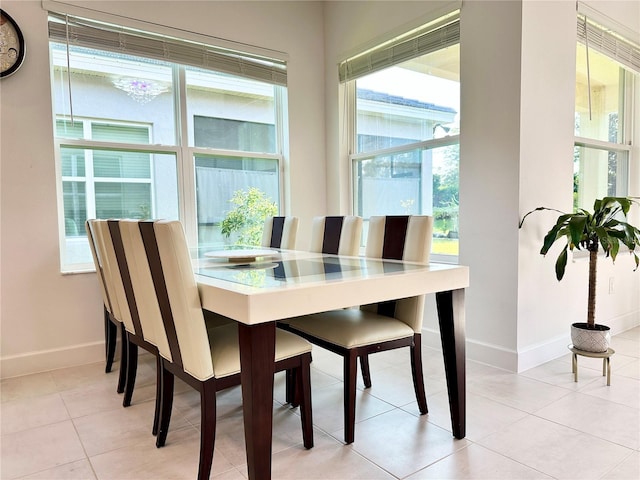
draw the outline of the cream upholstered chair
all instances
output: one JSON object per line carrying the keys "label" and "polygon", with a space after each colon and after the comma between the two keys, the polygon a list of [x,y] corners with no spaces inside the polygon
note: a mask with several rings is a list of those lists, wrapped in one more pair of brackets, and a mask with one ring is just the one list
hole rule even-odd
{"label": "cream upholstered chair", "polygon": [[[309,247],[309,251],[314,252],[352,256],[356,256],[359,254],[363,221],[361,217],[357,216],[318,216],[313,218],[311,236],[311,242]],[[295,385],[295,379],[291,372],[287,372],[286,387],[286,400],[295,405],[297,402],[294,397]],[[277,324],[281,327],[289,321],[285,319]]]}
{"label": "cream upholstered chair", "polygon": [[[121,310],[121,314],[125,325],[128,355],[127,376],[123,406],[127,407],[131,404],[137,372],[138,356],[138,346],[155,356],[156,360],[156,394],[154,419],[152,433],[157,434],[159,423],[162,380],[160,358],[157,345],[163,339],[159,337],[157,323],[161,321],[159,311],[143,301],[139,292],[137,296],[134,287],[134,281],[137,276],[142,274],[139,264],[146,260],[139,230],[137,220],[108,220],[106,224],[112,245],[106,245],[107,258],[111,265],[111,269],[114,274],[115,291]],[[104,228],[104,224],[100,224],[100,228]]]}
{"label": "cream upholstered chair", "polygon": [[105,372],[110,373],[114,359],[118,332],[119,330],[122,336],[119,375],[117,390],[118,393],[123,393],[125,388],[127,361],[126,332],[123,324],[113,307],[105,282],[105,274],[101,252],[97,246],[97,235],[101,234],[96,232],[95,219],[88,219],[85,224],[85,228],[87,235],[103,299],[103,306],[105,330],[105,347],[106,361]]}
{"label": "cream upholstered chair", "polygon": [[362,218],[357,216],[322,216],[313,218],[310,251],[331,254],[354,256],[359,255],[362,227]]}
{"label": "cream upholstered chair", "polygon": [[[357,357],[362,359],[366,387],[371,386],[367,355],[382,351],[410,346],[413,381],[420,414],[427,414],[427,407],[422,369],[421,336],[425,296],[418,296],[363,306],[358,309],[343,309],[290,319],[282,326],[318,345],[344,357],[344,423],[346,444],[354,442]],[[365,256],[426,263],[429,259],[431,245],[433,218],[428,216],[389,216],[370,218]]]}
{"label": "cream upholstered chair", "polygon": [[[233,323],[207,329],[204,319],[197,286],[182,226],[178,221],[160,221],[139,223],[153,287],[140,288],[146,302],[157,302],[161,315],[167,344],[158,343],[163,371],[161,423],[157,439],[157,446],[163,446],[166,440],[171,415],[174,379],[174,374],[201,393],[201,433],[199,479],[208,479],[212,464],[215,439],[216,417],[216,391],[240,384],[240,364],[237,323]],[[287,332],[276,330],[275,372],[290,369],[296,370],[304,446],[311,449],[313,441],[310,378],[311,344],[299,337]],[[133,281],[140,282],[149,281],[146,277],[138,276]]]}
{"label": "cream upholstered chair", "polygon": [[269,217],[265,220],[261,245],[265,247],[286,249],[289,250],[295,250],[298,225],[298,218],[291,216],[276,216],[274,217]]}
{"label": "cream upholstered chair", "polygon": [[[109,297],[117,317],[122,321],[124,328],[124,335],[122,341],[126,359],[123,405],[125,407],[130,406],[134,388],[137,369],[138,344],[158,357],[157,348],[144,340],[135,302],[131,303],[130,282],[129,270],[123,256],[122,243],[117,226],[118,220],[93,220],[91,224],[95,235],[97,249],[103,261],[105,283]],[[160,411],[160,377],[157,373],[156,405],[152,433],[157,434]]]}

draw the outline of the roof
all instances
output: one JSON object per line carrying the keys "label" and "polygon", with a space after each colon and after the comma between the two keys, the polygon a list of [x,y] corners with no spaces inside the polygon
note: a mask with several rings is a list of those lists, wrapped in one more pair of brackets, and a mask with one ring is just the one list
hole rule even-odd
{"label": "roof", "polygon": [[457,111],[453,108],[407,98],[401,96],[391,95],[384,93],[366,89],[357,89],[357,97],[360,99],[375,101],[397,105],[405,106],[455,114]]}

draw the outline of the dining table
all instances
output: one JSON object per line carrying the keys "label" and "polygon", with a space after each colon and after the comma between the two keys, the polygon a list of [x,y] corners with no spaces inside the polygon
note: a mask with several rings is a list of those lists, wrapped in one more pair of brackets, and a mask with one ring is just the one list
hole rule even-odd
{"label": "dining table", "polygon": [[271,479],[274,371],[276,321],[281,319],[426,294],[435,294],[449,400],[453,437],[460,439],[465,437],[465,311],[464,302],[465,290],[469,285],[469,267],[460,265],[440,263],[423,264],[403,261],[333,255],[310,252],[260,249],[253,251],[208,252],[201,249],[194,260],[194,269],[203,308],[230,318],[238,322],[244,424],[248,479]]}

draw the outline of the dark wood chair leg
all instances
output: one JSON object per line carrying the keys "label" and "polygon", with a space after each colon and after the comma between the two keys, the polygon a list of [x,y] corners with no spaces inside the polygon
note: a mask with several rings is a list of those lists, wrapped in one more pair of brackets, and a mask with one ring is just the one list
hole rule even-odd
{"label": "dark wood chair leg", "polygon": [[105,373],[111,372],[114,359],[115,355],[115,351],[117,342],[117,325],[110,320],[109,313],[105,307],[103,307],[104,313],[105,339],[105,350],[106,360]]}
{"label": "dark wood chair leg", "polygon": [[346,444],[350,444],[354,442],[355,420],[355,404],[356,388],[357,366],[357,357],[355,351],[349,351],[344,358],[344,418],[345,440]]}
{"label": "dark wood chair leg", "polygon": [[411,353],[411,363],[414,388],[420,413],[424,414],[428,413],[428,410],[425,390],[422,363],[421,338],[421,334],[414,334],[414,345],[410,347]]}
{"label": "dark wood chair leg", "polygon": [[154,420],[152,429],[152,433],[155,437],[158,432],[160,422],[161,410],[162,383],[163,379],[161,358],[159,354],[157,354],[156,359],[156,394],[154,416]]}
{"label": "dark wood chair leg", "polygon": [[124,324],[120,324],[121,334],[121,357],[120,362],[119,377],[117,389],[117,393],[124,393],[125,388],[127,373],[128,355],[127,336]]}
{"label": "dark wood chair leg", "polygon": [[198,476],[198,480],[208,480],[210,475],[213,460],[216,428],[216,393],[215,378],[204,382],[203,381],[201,395],[201,434],[200,457]]}
{"label": "dark wood chair leg", "polygon": [[366,388],[370,388],[372,384],[371,385],[371,380],[369,364],[368,355],[364,354],[360,356],[360,361],[362,373],[363,381]]}
{"label": "dark wood chair leg", "polygon": [[293,407],[299,407],[299,400],[296,396],[297,389],[296,382],[297,376],[293,369],[288,369],[285,374],[286,382],[285,401]]}
{"label": "dark wood chair leg", "polygon": [[123,406],[126,407],[130,406],[133,393],[135,386],[135,382],[137,373],[138,353],[138,346],[128,339],[128,335],[126,340],[128,348],[127,358],[126,381],[123,402]]}
{"label": "dark wood chair leg", "polygon": [[162,390],[160,408],[160,415],[158,431],[156,441],[156,447],[160,448],[164,446],[166,441],[171,417],[174,386],[174,375],[165,368],[162,358],[160,360],[162,375]]}
{"label": "dark wood chair leg", "polygon": [[299,399],[303,436],[303,443],[306,449],[312,448],[314,444],[313,435],[312,407],[311,392],[310,369],[311,357],[312,355],[308,354],[301,357],[301,364],[296,370],[296,382],[297,392],[295,397]]}

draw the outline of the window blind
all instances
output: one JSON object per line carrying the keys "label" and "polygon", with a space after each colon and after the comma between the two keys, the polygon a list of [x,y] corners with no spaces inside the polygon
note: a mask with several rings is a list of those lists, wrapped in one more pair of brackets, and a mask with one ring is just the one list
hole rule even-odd
{"label": "window blind", "polygon": [[613,59],[637,73],[640,73],[640,46],[637,45],[627,40],[610,29],[593,22],[585,16],[578,14],[577,29],[578,41],[588,46]]}
{"label": "window blind", "polygon": [[78,17],[49,13],[49,40],[73,46],[79,46],[150,58],[232,74],[277,85],[286,86],[287,78],[286,61],[261,56],[216,46],[153,33]]}
{"label": "window blind", "polygon": [[459,10],[433,23],[429,24],[402,35],[369,50],[345,60],[339,64],[339,77],[341,83],[352,80],[406,61],[459,43],[460,39],[460,27]]}

